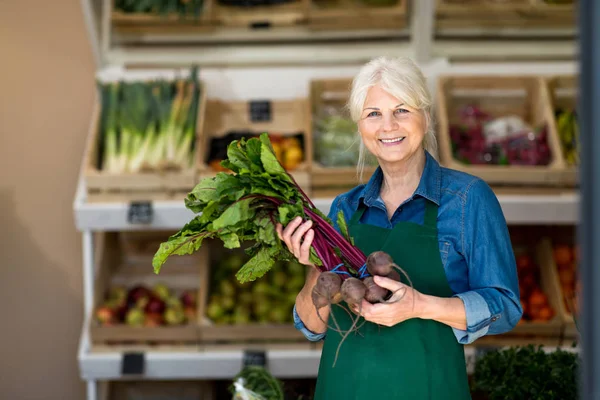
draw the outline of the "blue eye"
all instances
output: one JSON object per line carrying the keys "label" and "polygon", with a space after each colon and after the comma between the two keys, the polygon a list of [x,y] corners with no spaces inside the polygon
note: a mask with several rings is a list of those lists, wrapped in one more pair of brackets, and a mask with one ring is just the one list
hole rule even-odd
{"label": "blue eye", "polygon": [[409,111],[403,108],[398,108],[400,109],[396,109],[395,112],[395,113],[400,114],[404,113],[408,113]]}
{"label": "blue eye", "polygon": [[371,112],[366,116],[368,117],[377,116],[379,113],[377,111],[373,111]]}

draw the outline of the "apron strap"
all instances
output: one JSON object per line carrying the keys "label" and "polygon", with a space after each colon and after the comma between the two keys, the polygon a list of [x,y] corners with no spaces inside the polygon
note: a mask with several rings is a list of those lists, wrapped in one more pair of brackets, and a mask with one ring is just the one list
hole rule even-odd
{"label": "apron strap", "polygon": [[434,203],[426,199],[425,209],[424,226],[432,228],[437,228],[437,224],[438,206]]}

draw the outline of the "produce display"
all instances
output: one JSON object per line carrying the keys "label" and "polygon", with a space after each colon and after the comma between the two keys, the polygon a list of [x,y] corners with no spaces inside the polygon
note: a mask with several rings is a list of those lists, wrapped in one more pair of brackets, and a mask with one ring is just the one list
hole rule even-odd
{"label": "produce display", "polygon": [[[293,135],[283,135],[275,133],[269,133],[268,135],[277,159],[282,166],[288,171],[292,171],[298,167],[298,165],[304,161],[304,135],[300,133]],[[222,166],[221,163],[227,156],[227,149],[230,143],[235,140],[248,139],[260,136],[256,133],[247,131],[243,132],[239,131],[229,132],[224,137],[212,137],[209,145],[208,164],[215,171],[220,171],[224,172],[231,171],[227,168]]]}
{"label": "produce display", "polygon": [[272,6],[276,5],[296,2],[298,0],[218,0],[219,4],[227,6],[247,7],[249,8],[263,6]]}
{"label": "produce display", "polygon": [[115,0],[114,5],[114,9],[125,13],[157,14],[166,16],[176,14],[180,16],[199,16],[202,12],[204,0],[155,0],[143,1],[121,0]]}
{"label": "produce display", "polygon": [[572,314],[577,314],[579,309],[578,306],[578,298],[577,294],[580,290],[579,286],[580,282],[577,278],[577,264],[578,260],[576,247],[564,244],[560,244],[553,247],[553,258],[557,267],[560,285],[566,309]]}
{"label": "produce display", "polygon": [[494,118],[476,106],[471,105],[463,108],[460,112],[460,122],[450,126],[450,137],[452,145],[452,151],[455,159],[466,164],[479,165],[549,165],[551,157],[548,139],[547,126],[542,126],[534,129],[517,116],[506,116]]}
{"label": "produce display", "polygon": [[191,169],[194,164],[193,150],[195,143],[197,112],[201,89],[197,77],[197,69],[192,69],[189,79],[178,79],[170,81],[160,79],[146,82],[115,82],[99,84],[102,106],[99,147],[99,169],[111,173],[118,173]]}
{"label": "produce display", "polygon": [[520,252],[516,257],[517,268],[521,301],[523,309],[523,316],[519,323],[530,322],[540,322],[547,321],[553,318],[556,312],[550,305],[546,294],[541,287],[540,267],[527,252]]}
{"label": "produce display", "polygon": [[576,110],[568,109],[557,109],[555,112],[556,121],[558,133],[561,143],[564,157],[568,165],[574,166],[579,164],[579,130]]}
{"label": "produce display", "polygon": [[329,106],[322,109],[320,117],[316,118],[314,136],[315,160],[323,166],[332,167],[355,166],[359,157],[358,135],[357,126],[350,118],[345,116],[338,107]]}
{"label": "produce display", "polygon": [[206,311],[207,317],[217,324],[280,323],[293,323],[292,312],[296,297],[304,284],[306,267],[295,262],[276,262],[273,272],[267,279],[241,284],[235,278],[235,274],[244,264],[248,260],[248,256],[241,250],[228,250],[214,262],[211,275],[211,289]]}
{"label": "produce display", "polygon": [[197,304],[197,290],[185,290],[179,294],[164,284],[160,283],[148,288],[142,284],[127,288],[120,286],[115,286],[108,289],[103,303],[96,309],[95,314],[96,321],[103,326],[114,326],[123,325],[139,327],[173,326],[182,325],[195,320]]}

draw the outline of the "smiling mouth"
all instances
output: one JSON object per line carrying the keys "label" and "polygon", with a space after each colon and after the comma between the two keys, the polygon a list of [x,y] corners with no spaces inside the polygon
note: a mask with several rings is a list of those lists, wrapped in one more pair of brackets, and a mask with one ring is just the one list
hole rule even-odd
{"label": "smiling mouth", "polygon": [[404,137],[397,137],[399,138],[384,139],[380,139],[378,140],[385,144],[397,143],[401,142],[406,138]]}

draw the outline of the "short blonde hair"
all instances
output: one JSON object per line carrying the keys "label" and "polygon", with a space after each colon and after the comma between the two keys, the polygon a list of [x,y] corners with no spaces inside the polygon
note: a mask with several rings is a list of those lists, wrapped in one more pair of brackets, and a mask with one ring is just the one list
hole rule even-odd
{"label": "short blonde hair", "polygon": [[[417,65],[409,58],[403,57],[396,58],[378,57],[365,64],[353,80],[348,106],[352,120],[357,123],[360,119],[368,91],[372,87],[378,85],[384,90],[396,98],[400,99],[410,107],[422,111],[425,117],[427,129],[424,137],[423,146],[433,157],[437,158],[437,142],[432,114],[432,101],[424,75]],[[359,134],[360,147],[357,168],[358,175],[362,179],[367,151]]]}

